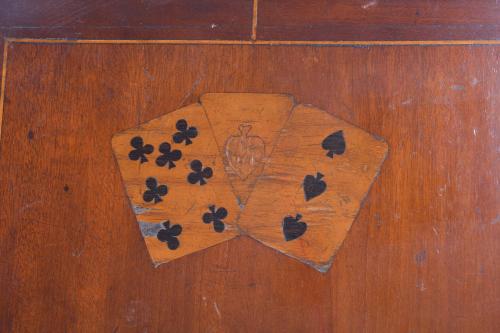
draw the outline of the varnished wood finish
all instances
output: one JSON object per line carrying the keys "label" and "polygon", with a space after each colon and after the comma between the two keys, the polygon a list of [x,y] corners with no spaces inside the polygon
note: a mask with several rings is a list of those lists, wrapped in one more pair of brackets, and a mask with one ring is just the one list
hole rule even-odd
{"label": "varnished wood finish", "polygon": [[133,38],[163,39],[167,38],[188,39],[249,39],[252,29],[252,20],[253,0],[145,0],[104,1],[88,0],[84,1],[70,0],[41,1],[33,0],[16,1],[0,0],[0,28],[6,36],[15,37],[76,38],[102,38],[106,39]]}
{"label": "varnished wood finish", "polygon": [[[313,332],[497,332],[499,327],[500,235],[498,211],[498,160],[499,48],[494,46],[380,47],[219,46],[22,44],[10,43],[9,49],[0,160],[0,331],[11,332]],[[329,273],[323,275],[248,238],[240,238],[179,259],[157,269],[153,268],[125,195],[110,145],[111,135],[198,100],[200,93],[212,91],[282,93],[287,92],[385,139],[391,148],[380,174]]]}
{"label": "varnished wood finish", "polygon": [[26,0],[20,1],[0,0],[0,31],[9,37],[113,39],[206,39],[281,40],[461,40],[498,39],[500,35],[500,5],[494,0],[456,1],[394,0],[390,1],[368,0],[344,0],[336,1],[314,0],[309,1],[291,0],[151,0],[95,1],[58,0],[50,1]]}
{"label": "varnished wood finish", "polygon": [[500,4],[494,1],[486,0],[480,0],[473,3],[461,1],[394,0],[390,1],[368,0],[343,0],[337,1],[315,0],[310,1],[292,0],[266,0],[259,2],[257,39],[267,40],[423,40],[492,39],[498,39],[500,35]]}

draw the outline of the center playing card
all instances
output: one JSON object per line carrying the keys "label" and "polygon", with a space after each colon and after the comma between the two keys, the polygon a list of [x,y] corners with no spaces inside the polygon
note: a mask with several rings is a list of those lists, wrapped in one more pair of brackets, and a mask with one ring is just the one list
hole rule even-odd
{"label": "center playing card", "polygon": [[245,204],[272,151],[274,144],[279,136],[280,132],[289,116],[294,103],[293,99],[290,95],[276,94],[230,93],[209,93],[201,96],[201,101],[215,134],[215,138],[224,162],[225,170],[240,204]]}
{"label": "center playing card", "polygon": [[203,109],[199,104],[193,104],[151,121],[139,127],[122,132],[114,136],[113,145],[128,194],[154,264],[163,263],[232,238],[238,235],[234,224],[239,214],[240,209],[224,171],[224,165],[217,148],[212,131]]}

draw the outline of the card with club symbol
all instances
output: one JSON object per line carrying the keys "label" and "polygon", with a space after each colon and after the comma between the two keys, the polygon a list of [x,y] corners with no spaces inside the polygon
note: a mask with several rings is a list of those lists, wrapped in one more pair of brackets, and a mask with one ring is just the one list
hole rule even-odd
{"label": "card with club symbol", "polygon": [[224,164],[220,155],[210,125],[200,104],[193,104],[134,128],[118,133],[113,138],[113,146],[127,192],[154,264],[162,263],[211,246],[237,236],[238,232],[234,224],[238,217],[240,209],[224,171]]}
{"label": "card with club symbol", "polygon": [[275,94],[212,93],[201,96],[201,104],[193,104],[146,123],[139,127],[116,134],[113,139],[113,147],[130,200],[153,262],[159,264],[214,245],[244,233],[262,243],[300,260],[323,272],[330,266],[334,254],[343,241],[387,153],[387,144],[356,127],[311,106],[295,105],[292,96]]}

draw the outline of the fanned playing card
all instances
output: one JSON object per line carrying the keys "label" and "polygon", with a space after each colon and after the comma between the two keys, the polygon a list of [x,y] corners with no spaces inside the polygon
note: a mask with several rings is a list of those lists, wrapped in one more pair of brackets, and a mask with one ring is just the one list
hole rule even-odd
{"label": "fanned playing card", "polygon": [[126,189],[153,262],[159,264],[211,246],[239,235],[234,225],[240,210],[224,171],[224,166],[203,108],[198,104],[193,104],[134,128],[117,134],[113,138],[113,146]]}
{"label": "fanned playing card", "polygon": [[380,139],[317,108],[301,105],[295,106],[292,96],[275,94],[212,93],[201,96],[201,104],[193,104],[150,121],[138,127],[118,133],[113,138],[113,146],[128,195],[153,262],[159,264],[214,245],[242,234],[247,235],[283,253],[300,260],[321,271],[326,271],[331,264],[333,256],[344,240],[387,153],[387,144]]}
{"label": "fanned playing card", "polygon": [[238,222],[241,229],[249,235],[263,243],[309,264],[320,270],[325,270],[330,266],[332,257],[343,241],[357,214],[361,203],[374,179],[387,152],[387,143],[321,110],[311,107],[300,105],[295,107],[278,140],[271,157],[254,189]]}
{"label": "fanned playing card", "polygon": [[223,158],[226,172],[235,193],[240,203],[245,204],[257,179],[261,174],[265,164],[269,158],[274,144],[289,115],[294,103],[293,99],[290,95],[274,94],[232,93],[209,93],[201,96],[201,102],[206,111],[207,115],[215,134],[220,153]]}

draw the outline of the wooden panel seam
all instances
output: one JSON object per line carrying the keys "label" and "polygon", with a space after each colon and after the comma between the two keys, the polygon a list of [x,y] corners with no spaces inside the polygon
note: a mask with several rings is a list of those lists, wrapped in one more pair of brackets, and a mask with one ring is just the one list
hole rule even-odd
{"label": "wooden panel seam", "polygon": [[[3,56],[1,81],[0,96],[0,143],[1,143],[2,125],[4,105],[5,93],[6,78],[7,64],[7,57],[9,41],[8,39],[4,39],[4,43]],[[0,146],[0,152],[1,150],[1,145]]]}
{"label": "wooden panel seam", "polygon": [[5,42],[28,43],[36,43],[49,44],[53,43],[68,44],[171,44],[208,45],[259,45],[282,46],[290,45],[297,46],[392,46],[426,46],[441,45],[445,46],[456,45],[500,45],[500,40],[437,40],[387,41],[370,40],[364,41],[327,41],[275,40],[219,40],[215,39],[209,40],[191,40],[175,39],[171,40],[143,39],[139,40],[111,39],[56,39],[44,38],[40,39],[36,38],[10,38],[6,37]]}
{"label": "wooden panel seam", "polygon": [[258,0],[254,0],[253,3],[252,25],[252,31],[251,38],[254,42],[257,38],[257,33],[258,15]]}

